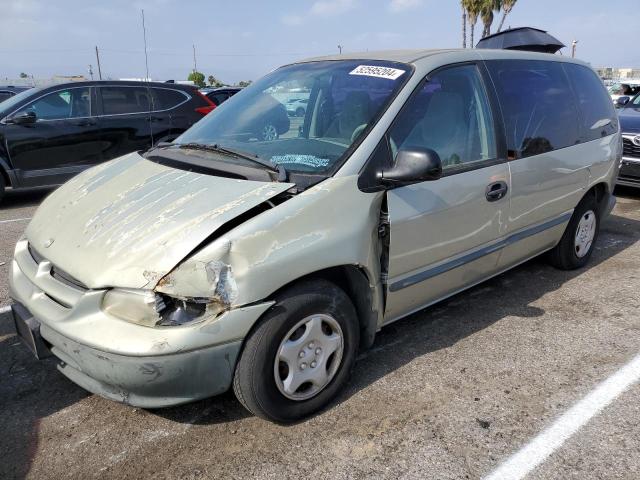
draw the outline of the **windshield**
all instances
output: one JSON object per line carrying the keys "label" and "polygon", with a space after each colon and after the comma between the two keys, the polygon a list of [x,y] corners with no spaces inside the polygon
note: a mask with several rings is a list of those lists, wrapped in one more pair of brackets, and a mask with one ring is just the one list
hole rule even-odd
{"label": "windshield", "polygon": [[251,154],[275,166],[281,165],[291,172],[318,174],[327,174],[337,169],[347,155],[347,150],[361,140],[411,74],[411,66],[404,64],[365,60],[361,61],[329,61],[298,64],[280,68],[235,95],[178,138],[174,143],[214,145]]}
{"label": "windshield", "polygon": [[12,111],[15,107],[17,105],[25,99],[28,98],[36,92],[40,91],[42,88],[33,88],[21,92],[15,95],[0,103],[0,111],[2,116],[12,113]]}

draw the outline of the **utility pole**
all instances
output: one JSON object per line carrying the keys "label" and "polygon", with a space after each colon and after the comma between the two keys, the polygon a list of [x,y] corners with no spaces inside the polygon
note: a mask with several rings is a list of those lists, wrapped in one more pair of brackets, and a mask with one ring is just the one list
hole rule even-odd
{"label": "utility pole", "polygon": [[88,73],[89,73],[92,80],[93,80],[93,73],[92,66],[93,65],[89,64],[88,69]]}
{"label": "utility pole", "polygon": [[192,45],[193,49],[193,56],[194,70],[193,68],[194,73],[197,72],[197,68],[196,55],[195,45],[194,44]]}
{"label": "utility pole", "polygon": [[148,59],[147,47],[146,34],[145,20],[144,13],[144,9],[141,10],[142,16],[142,24],[144,43],[145,58],[146,74],[146,80],[148,81],[150,80],[149,76]]}
{"label": "utility pole", "polygon": [[572,45],[572,58],[575,58],[576,49],[578,41],[579,40],[573,40]]}
{"label": "utility pole", "polygon": [[342,52],[343,46],[339,44],[338,46],[337,46],[339,50],[339,53],[341,56]]}
{"label": "utility pole", "polygon": [[102,80],[101,69],[98,46],[97,48],[97,45],[95,48],[97,63],[98,69],[99,79]]}

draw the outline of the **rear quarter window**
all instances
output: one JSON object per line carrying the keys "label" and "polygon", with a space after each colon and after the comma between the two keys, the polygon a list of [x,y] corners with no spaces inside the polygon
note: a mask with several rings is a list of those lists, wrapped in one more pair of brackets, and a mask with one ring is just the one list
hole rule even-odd
{"label": "rear quarter window", "polygon": [[613,134],[618,131],[618,122],[613,104],[602,83],[595,73],[585,66],[567,63],[563,66],[569,78],[577,99],[581,115],[581,136],[583,141],[589,141]]}
{"label": "rear quarter window", "polygon": [[100,91],[102,99],[104,115],[128,114],[139,113],[148,113],[150,109],[151,104],[150,100],[149,89],[145,87],[100,87]]}
{"label": "rear quarter window", "polygon": [[520,158],[536,155],[577,144],[580,140],[579,120],[577,106],[567,77],[560,62],[515,60],[487,61],[487,63],[497,91],[504,117],[509,158]]}
{"label": "rear quarter window", "polygon": [[182,92],[172,89],[156,88],[152,88],[153,98],[153,107],[156,111],[172,109],[189,99]]}

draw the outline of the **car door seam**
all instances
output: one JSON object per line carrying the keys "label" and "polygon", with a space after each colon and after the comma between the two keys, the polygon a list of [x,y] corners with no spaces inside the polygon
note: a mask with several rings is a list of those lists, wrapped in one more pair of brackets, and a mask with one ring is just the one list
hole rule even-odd
{"label": "car door seam", "polygon": [[499,240],[495,243],[481,248],[469,253],[465,253],[459,257],[453,260],[447,261],[435,267],[430,267],[404,279],[391,283],[388,291],[395,292],[414,285],[459,267],[502,249],[519,241],[564,223],[568,222],[574,210],[572,210],[552,219],[544,222],[540,224],[510,235]]}

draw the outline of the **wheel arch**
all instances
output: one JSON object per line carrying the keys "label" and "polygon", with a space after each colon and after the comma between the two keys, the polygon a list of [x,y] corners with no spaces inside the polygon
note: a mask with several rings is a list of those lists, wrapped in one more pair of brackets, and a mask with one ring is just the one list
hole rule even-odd
{"label": "wheel arch", "polygon": [[[271,299],[276,298],[281,293],[293,285],[302,281],[313,279],[323,279],[333,283],[343,290],[354,304],[358,318],[360,333],[360,349],[368,349],[373,343],[378,326],[378,302],[375,297],[376,293],[373,282],[365,269],[357,265],[340,265],[316,271],[295,279],[284,285],[270,295]],[[255,322],[254,327],[260,322]]]}
{"label": "wheel arch", "polygon": [[608,201],[612,193],[608,184],[604,182],[600,182],[591,186],[583,196],[581,201],[591,195],[595,200],[599,210],[601,216],[604,214],[608,204]]}

